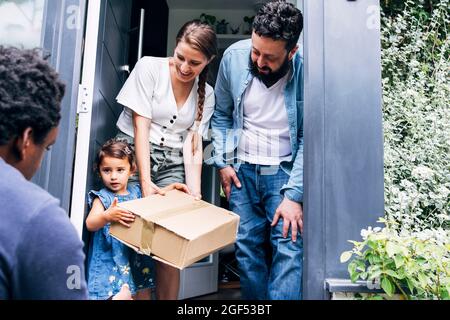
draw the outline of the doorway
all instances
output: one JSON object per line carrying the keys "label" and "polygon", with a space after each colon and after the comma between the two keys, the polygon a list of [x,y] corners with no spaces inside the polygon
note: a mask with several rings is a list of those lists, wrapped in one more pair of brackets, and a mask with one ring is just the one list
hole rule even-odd
{"label": "doorway", "polygon": [[[254,16],[258,7],[267,1],[241,0],[224,1],[220,0],[184,1],[180,0],[156,0],[152,1],[138,0],[102,0],[88,3],[86,24],[85,47],[83,60],[82,81],[80,88],[79,102],[82,106],[79,112],[77,140],[71,210],[71,219],[87,244],[89,244],[89,234],[83,226],[88,211],[85,202],[85,195],[89,190],[98,188],[100,182],[93,173],[93,161],[96,150],[106,140],[116,135],[117,131],[115,124],[123,108],[114,99],[140,56],[154,56],[163,57],[172,55],[177,31],[186,21],[206,15],[215,17],[217,21],[224,20],[229,23],[218,35],[219,50],[222,54],[228,46],[237,41],[250,38],[246,18]],[[219,279],[219,253],[216,253],[182,271],[179,299],[184,299],[202,295],[217,291]],[[204,166],[202,174],[202,193],[204,200],[219,206],[227,205],[220,196],[220,185],[215,167]],[[213,66],[209,81],[213,86],[220,61],[220,55]],[[227,251],[233,253],[232,245]],[[211,147],[206,143],[205,148]]]}

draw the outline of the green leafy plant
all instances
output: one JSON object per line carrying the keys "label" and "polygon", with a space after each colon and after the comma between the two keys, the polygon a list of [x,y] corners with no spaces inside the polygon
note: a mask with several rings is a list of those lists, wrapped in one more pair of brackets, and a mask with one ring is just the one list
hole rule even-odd
{"label": "green leafy plant", "polygon": [[256,16],[244,16],[243,20],[245,20],[243,21],[249,24],[252,24],[255,17]]}
{"label": "green leafy plant", "polygon": [[237,27],[230,27],[232,34],[238,34],[240,30],[240,26],[235,26]]}
{"label": "green leafy plant", "polygon": [[251,34],[252,30],[252,26],[255,16],[244,16],[243,20],[247,25],[247,30],[244,31],[244,34]]}
{"label": "green leafy plant", "polygon": [[199,20],[204,23],[208,24],[213,27],[214,27],[217,20],[217,18],[213,15],[211,15],[203,13],[200,16]]}
{"label": "green leafy plant", "polygon": [[219,34],[226,34],[227,32],[227,27],[229,23],[225,19],[221,19],[223,20],[217,21],[216,26],[216,32]]}
{"label": "green leafy plant", "polygon": [[[450,299],[450,231],[441,229],[412,232],[404,231],[399,233],[396,227],[391,226],[397,222],[380,219],[379,223],[386,223],[385,228],[370,228],[361,231],[362,241],[348,241],[354,245],[351,251],[343,252],[340,259],[343,264],[349,261],[348,270],[352,283],[362,279],[373,285],[377,284],[391,298],[395,292],[407,299]],[[384,297],[379,294],[370,294],[365,298],[372,299],[380,299]]]}

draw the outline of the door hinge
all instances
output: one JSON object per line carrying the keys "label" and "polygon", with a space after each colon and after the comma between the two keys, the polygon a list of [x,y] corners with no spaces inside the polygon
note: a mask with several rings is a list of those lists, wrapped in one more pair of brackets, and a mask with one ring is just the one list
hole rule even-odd
{"label": "door hinge", "polygon": [[78,100],[77,113],[87,113],[89,112],[88,103],[90,97],[89,92],[86,86],[85,86],[81,84],[79,86],[78,96]]}

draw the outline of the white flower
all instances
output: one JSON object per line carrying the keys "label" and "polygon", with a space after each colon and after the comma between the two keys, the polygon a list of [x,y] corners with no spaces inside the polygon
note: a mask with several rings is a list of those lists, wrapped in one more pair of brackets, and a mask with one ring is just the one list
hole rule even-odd
{"label": "white flower", "polygon": [[116,278],[115,279],[115,275],[114,277],[113,275],[109,277],[109,281],[110,283],[114,282]]}
{"label": "white flower", "polygon": [[380,289],[381,287],[380,277],[378,277],[371,280],[367,280],[366,283],[367,288],[372,290],[375,289]]}
{"label": "white flower", "polygon": [[372,227],[369,226],[367,230],[366,229],[362,229],[360,235],[361,233],[361,236],[365,241],[369,235],[373,233]]}
{"label": "white flower", "polygon": [[440,195],[444,198],[447,198],[450,193],[450,190],[445,187],[446,186],[443,186],[439,187],[438,191]]}
{"label": "white flower", "polygon": [[413,97],[417,97],[418,95],[417,91],[416,91],[412,89],[407,89],[406,94]]}
{"label": "white flower", "polygon": [[431,169],[425,166],[417,166],[412,172],[412,176],[418,179],[421,179],[428,180],[432,179],[434,175],[434,171]]}
{"label": "white flower", "polygon": [[123,266],[121,266],[121,273],[125,275],[128,275],[130,270],[130,267],[127,265]]}

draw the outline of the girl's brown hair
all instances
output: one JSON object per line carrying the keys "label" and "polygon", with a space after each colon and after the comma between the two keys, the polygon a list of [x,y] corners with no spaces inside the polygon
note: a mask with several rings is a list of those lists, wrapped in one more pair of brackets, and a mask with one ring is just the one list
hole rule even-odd
{"label": "girl's brown hair", "polygon": [[[193,20],[184,24],[177,34],[176,41],[176,46],[182,41],[188,44],[193,48],[201,52],[205,55],[209,62],[217,55],[217,38],[215,32],[211,26],[198,20]],[[198,144],[198,129],[203,116],[203,111],[205,99],[205,87],[209,69],[207,64],[199,76],[198,87],[198,102],[195,123],[196,132],[193,136],[192,151],[194,154]]]}
{"label": "girl's brown hair", "polygon": [[99,168],[102,162],[105,157],[110,157],[120,159],[127,159],[130,165],[130,171],[132,172],[136,170],[136,163],[134,153],[132,148],[130,144],[125,141],[121,140],[114,139],[110,139],[105,143],[103,145],[99,150],[96,156],[95,162],[94,169],[98,174]]}

